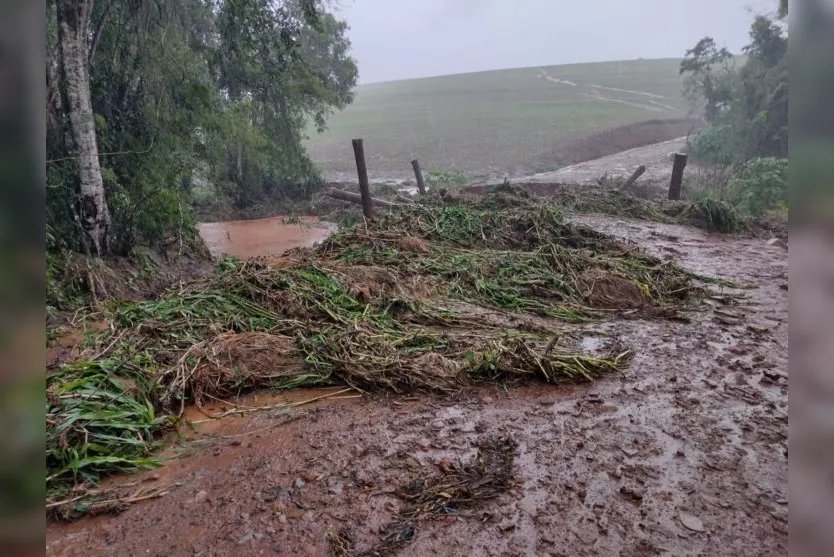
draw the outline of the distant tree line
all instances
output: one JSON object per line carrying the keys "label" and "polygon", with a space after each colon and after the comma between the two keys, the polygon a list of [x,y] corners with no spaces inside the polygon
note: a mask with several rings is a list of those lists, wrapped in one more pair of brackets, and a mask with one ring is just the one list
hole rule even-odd
{"label": "distant tree line", "polygon": [[358,70],[350,55],[345,23],[336,19],[320,0],[47,0],[47,248],[65,248],[95,255],[128,252],[135,244],[156,244],[180,229],[193,227],[191,196],[200,183],[209,183],[239,209],[266,197],[296,197],[308,195],[318,176],[301,142],[311,124],[323,130],[328,114],[351,103]]}

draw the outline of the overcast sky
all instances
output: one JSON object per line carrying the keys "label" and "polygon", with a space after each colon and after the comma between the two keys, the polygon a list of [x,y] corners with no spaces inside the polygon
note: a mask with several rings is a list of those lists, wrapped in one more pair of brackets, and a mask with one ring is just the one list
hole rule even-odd
{"label": "overcast sky", "polygon": [[365,83],[503,68],[645,58],[680,57],[703,36],[710,36],[736,54],[746,44],[749,26],[755,13],[773,12],[777,0],[338,0],[340,6],[336,12],[349,23],[353,55],[358,61],[361,83]]}

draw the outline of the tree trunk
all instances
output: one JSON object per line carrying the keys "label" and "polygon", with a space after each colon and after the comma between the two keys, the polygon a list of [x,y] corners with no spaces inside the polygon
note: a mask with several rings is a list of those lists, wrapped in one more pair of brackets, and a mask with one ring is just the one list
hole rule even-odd
{"label": "tree trunk", "polygon": [[93,113],[91,104],[88,59],[90,31],[90,19],[94,0],[58,0],[58,24],[63,102],[68,119],[72,141],[72,151],[78,161],[81,200],[80,209],[81,223],[96,256],[109,251],[109,238],[110,216],[106,200],[99,158]]}

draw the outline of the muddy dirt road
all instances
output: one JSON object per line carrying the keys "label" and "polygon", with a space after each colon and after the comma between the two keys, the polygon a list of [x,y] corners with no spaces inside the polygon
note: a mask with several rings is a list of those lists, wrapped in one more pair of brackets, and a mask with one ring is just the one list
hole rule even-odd
{"label": "muddy dirt road", "polygon": [[121,480],[161,484],[177,483],[165,497],[135,504],[119,515],[89,518],[70,524],[48,524],[47,555],[332,555],[335,537],[359,552],[376,546],[382,529],[404,504],[394,491],[456,459],[471,459],[476,442],[487,434],[509,434],[519,443],[514,465],[516,484],[508,492],[471,510],[417,522],[399,555],[646,555],[786,555],[788,546],[787,251],[761,240],[710,235],[690,228],[591,216],[574,217],[696,271],[758,286],[739,301],[710,299],[712,307],[692,315],[692,323],[625,319],[583,327],[591,343],[595,332],[614,332],[637,352],[626,374],[575,387],[532,386],[506,390],[490,385],[444,398],[430,396],[330,399],[288,410],[258,412],[230,422],[213,422],[211,429],[184,444],[185,455],[158,469]]}
{"label": "muddy dirt road", "polygon": [[640,178],[641,182],[668,182],[671,175],[672,165],[671,154],[682,149],[686,145],[685,138],[679,138],[633,149],[611,155],[565,167],[555,171],[536,174],[516,179],[516,183],[544,183],[565,182],[592,183],[606,173],[610,176],[628,176],[641,164],[646,165],[646,173]]}

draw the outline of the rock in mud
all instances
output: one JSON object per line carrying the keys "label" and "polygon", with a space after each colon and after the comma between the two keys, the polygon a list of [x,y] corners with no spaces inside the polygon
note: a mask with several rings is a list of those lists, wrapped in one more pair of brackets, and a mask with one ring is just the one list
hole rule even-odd
{"label": "rock in mud", "polygon": [[697,532],[704,532],[705,530],[702,522],[699,518],[692,515],[688,513],[681,511],[679,514],[679,518],[682,524],[688,529]]}
{"label": "rock in mud", "polygon": [[253,540],[254,536],[253,532],[249,531],[251,532],[247,532],[238,542],[238,545],[243,545],[247,544]]}

